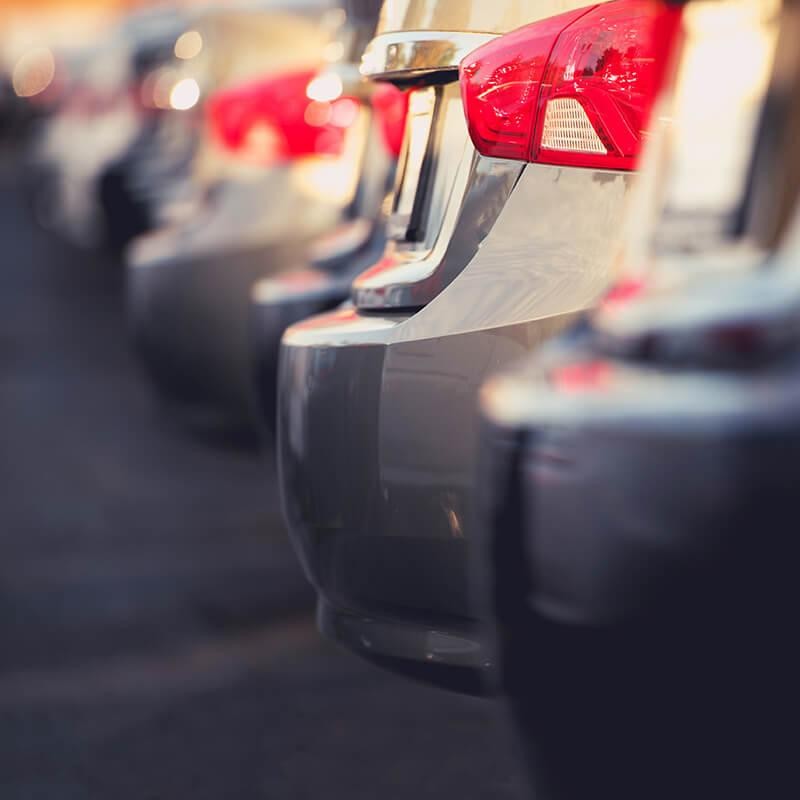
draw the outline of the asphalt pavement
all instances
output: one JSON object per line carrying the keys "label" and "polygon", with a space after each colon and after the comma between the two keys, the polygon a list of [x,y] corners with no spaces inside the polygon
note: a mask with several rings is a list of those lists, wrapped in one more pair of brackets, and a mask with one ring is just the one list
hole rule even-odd
{"label": "asphalt pavement", "polygon": [[0,799],[5,800],[204,800],[208,799],[345,800],[521,800],[527,793],[494,704],[425,687],[381,671],[320,639],[313,625],[311,593],[297,565],[281,521],[271,456],[224,436],[199,438],[182,429],[158,407],[130,352],[125,329],[122,268],[110,257],[76,250],[35,226],[28,211],[19,159],[8,152],[0,157]]}

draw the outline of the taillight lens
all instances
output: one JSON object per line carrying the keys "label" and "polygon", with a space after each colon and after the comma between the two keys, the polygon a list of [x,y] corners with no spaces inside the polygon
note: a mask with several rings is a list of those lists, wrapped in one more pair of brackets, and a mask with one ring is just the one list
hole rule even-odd
{"label": "taillight lens", "polygon": [[461,63],[461,86],[470,132],[475,146],[482,155],[552,164],[613,169],[633,169],[644,139],[651,110],[661,82],[681,13],[654,0],[614,0],[601,5],[591,6],[529,25],[482,46]]}
{"label": "taillight lens", "polygon": [[664,38],[672,39],[679,15],[672,9],[666,9],[649,0],[618,0],[598,7],[584,15],[560,35],[554,49],[540,95],[536,140],[539,146],[533,160],[545,163],[618,169],[633,169],[640,151],[667,57],[662,45]]}
{"label": "taillight lens", "polygon": [[471,137],[479,152],[487,156],[520,160],[530,160],[539,93],[553,46],[560,32],[571,23],[586,12],[581,10],[560,15],[522,28],[480,47],[464,60],[460,67],[461,90]]}
{"label": "taillight lens", "polygon": [[344,96],[325,102],[311,100],[307,95],[307,87],[317,74],[311,70],[277,76],[220,92],[210,98],[207,108],[207,119],[212,137],[223,149],[246,159],[267,165],[312,155],[339,155],[343,149],[346,132],[357,120],[361,105],[355,98]]}

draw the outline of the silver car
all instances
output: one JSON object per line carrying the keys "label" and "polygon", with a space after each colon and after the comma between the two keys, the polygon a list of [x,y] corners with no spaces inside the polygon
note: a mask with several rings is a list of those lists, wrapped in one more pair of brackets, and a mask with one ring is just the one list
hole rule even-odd
{"label": "silver car", "polygon": [[289,328],[282,343],[278,406],[279,462],[285,514],[294,542],[319,595],[318,618],[322,631],[362,656],[414,676],[466,690],[478,690],[491,659],[469,591],[468,558],[472,536],[468,516],[474,486],[478,390],[486,377],[563,329],[602,294],[607,285],[646,115],[660,68],[652,5],[619,0],[587,7],[579,0],[537,0],[497,3],[411,0],[384,3],[380,30],[363,57],[362,71],[373,80],[393,82],[410,90],[408,123],[389,220],[389,242],[382,259],[353,282],[350,305]]}

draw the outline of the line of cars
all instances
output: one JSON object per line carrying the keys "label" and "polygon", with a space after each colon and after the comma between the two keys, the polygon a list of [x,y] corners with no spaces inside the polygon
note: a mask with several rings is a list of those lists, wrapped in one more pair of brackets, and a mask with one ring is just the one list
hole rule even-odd
{"label": "line of cars", "polygon": [[[715,796],[781,792],[793,785],[785,735],[795,716],[793,492],[797,405],[797,248],[798,5],[790,0],[508,0],[386,0],[329,5],[325,16],[277,3],[211,12],[184,24],[174,50],[190,31],[223,67],[178,72],[169,57],[156,69],[172,82],[152,139],[120,157],[122,194],[148,210],[147,223],[127,247],[128,301],[133,338],[161,399],[185,418],[244,426],[274,439],[287,526],[317,597],[321,632],[380,666],[453,690],[504,693],[538,796],[547,798]],[[238,70],[250,40],[272,58]],[[110,202],[111,218],[129,206]]]}

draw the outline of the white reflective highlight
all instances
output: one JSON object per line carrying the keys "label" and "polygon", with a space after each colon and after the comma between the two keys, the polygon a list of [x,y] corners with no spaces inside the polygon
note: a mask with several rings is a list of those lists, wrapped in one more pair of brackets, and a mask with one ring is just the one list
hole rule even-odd
{"label": "white reflective highlight", "polygon": [[200,89],[196,80],[192,78],[186,78],[178,81],[172,89],[170,95],[170,104],[173,109],[178,110],[188,110],[194,107],[198,102],[200,98]]}
{"label": "white reflective highlight", "polygon": [[588,116],[579,101],[573,98],[557,98],[548,102],[545,116],[541,146],[545,149],[567,152],[588,153],[606,155],[607,150],[594,128]]}
{"label": "white reflective highlight", "polygon": [[339,98],[343,93],[344,89],[341,77],[335,73],[332,72],[319,75],[310,81],[308,85],[306,94],[310,100],[318,102],[330,102]]}

